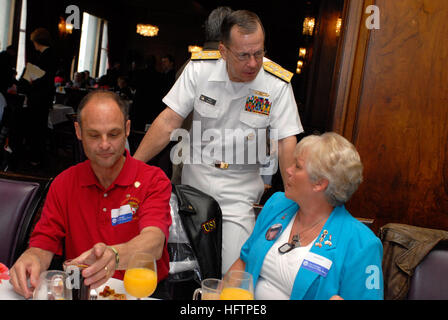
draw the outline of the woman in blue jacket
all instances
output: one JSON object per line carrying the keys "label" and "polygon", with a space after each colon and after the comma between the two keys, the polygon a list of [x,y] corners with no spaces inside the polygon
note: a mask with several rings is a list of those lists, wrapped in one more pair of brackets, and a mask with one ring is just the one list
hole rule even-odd
{"label": "woman in blue jacket", "polygon": [[296,148],[294,165],[287,169],[288,177],[284,193],[276,193],[266,203],[257,220],[253,233],[241,249],[240,257],[229,270],[245,270],[254,276],[255,299],[271,300],[276,299],[383,299],[382,250],[382,243],[369,228],[354,218],[345,208],[344,204],[357,189],[362,180],[362,166],[359,155],[354,146],[343,137],[335,133],[326,133],[320,136],[314,135],[303,138]]}

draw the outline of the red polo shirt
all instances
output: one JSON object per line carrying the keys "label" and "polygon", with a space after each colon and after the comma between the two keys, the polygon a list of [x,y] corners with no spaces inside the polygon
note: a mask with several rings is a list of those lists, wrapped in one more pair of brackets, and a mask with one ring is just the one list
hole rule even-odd
{"label": "red polo shirt", "polygon": [[[41,216],[30,238],[30,247],[37,247],[61,255],[65,243],[65,255],[67,259],[72,259],[77,257],[82,253],[92,248],[94,244],[101,242],[111,245],[124,243],[138,235],[143,228],[151,226],[159,228],[165,235],[165,244],[162,257],[157,263],[159,281],[167,277],[169,269],[169,257],[167,249],[171,219],[169,202],[171,194],[171,183],[161,169],[153,167],[131,157],[126,150],[126,161],[119,175],[109,188],[105,189],[101,186],[92,169],[89,160],[67,169],[55,178],[49,190]],[[113,277],[122,279],[125,271],[117,271]]]}

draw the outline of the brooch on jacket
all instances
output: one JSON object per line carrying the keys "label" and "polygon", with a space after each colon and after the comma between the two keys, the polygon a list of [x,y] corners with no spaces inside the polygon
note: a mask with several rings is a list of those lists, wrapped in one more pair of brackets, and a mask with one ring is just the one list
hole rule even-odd
{"label": "brooch on jacket", "polygon": [[332,246],[332,241],[331,243],[332,237],[331,233],[328,238],[328,240],[325,240],[326,236],[328,235],[328,231],[326,230],[324,230],[320,237],[319,241],[315,243],[315,247],[316,246],[320,248],[324,245]]}

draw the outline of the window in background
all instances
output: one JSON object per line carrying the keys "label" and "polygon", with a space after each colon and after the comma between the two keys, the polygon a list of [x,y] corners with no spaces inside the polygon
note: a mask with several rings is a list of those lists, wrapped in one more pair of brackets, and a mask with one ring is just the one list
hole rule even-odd
{"label": "window in background", "polygon": [[85,70],[89,70],[90,73],[94,78],[96,75],[97,52],[99,40],[99,34],[101,19],[99,18],[84,12],[82,25],[80,45],[78,65],[77,72],[82,72]]}
{"label": "window in background", "polygon": [[22,5],[20,19],[20,20],[19,42],[17,55],[18,57],[16,71],[17,69],[17,78],[18,80],[21,76],[25,67],[25,63],[26,61],[25,57],[26,45],[26,31],[27,9],[27,0],[22,0]]}
{"label": "window in background", "polygon": [[14,12],[15,0],[0,0],[0,51],[6,50],[7,46],[11,44],[12,36],[12,25]]}
{"label": "window in background", "polygon": [[108,25],[107,21],[104,21],[102,35],[101,47],[100,58],[100,64],[99,68],[98,77],[100,77],[106,74],[108,67],[109,62],[108,59]]}

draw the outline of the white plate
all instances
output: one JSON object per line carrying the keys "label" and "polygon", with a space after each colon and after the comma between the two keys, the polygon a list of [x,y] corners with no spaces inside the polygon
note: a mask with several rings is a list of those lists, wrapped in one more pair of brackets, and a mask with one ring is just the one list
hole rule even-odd
{"label": "white plate", "polygon": [[[127,300],[137,300],[136,298],[126,293],[126,291],[124,287],[123,281],[114,278],[110,278],[105,284],[96,289],[98,295],[97,300],[113,300],[108,298],[110,297],[103,297],[98,294],[104,290],[105,286],[108,286],[115,291],[116,294],[126,294],[126,295]],[[148,297],[147,298],[143,298],[140,300],[157,300],[159,299]]]}

